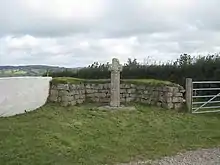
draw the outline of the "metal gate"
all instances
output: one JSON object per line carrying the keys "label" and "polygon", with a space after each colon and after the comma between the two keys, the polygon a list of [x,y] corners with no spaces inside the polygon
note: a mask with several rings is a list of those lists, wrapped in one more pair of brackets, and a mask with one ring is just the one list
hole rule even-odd
{"label": "metal gate", "polygon": [[[191,93],[192,91],[191,106],[191,112],[194,113],[205,113],[216,112],[220,112],[220,81],[191,81],[192,83],[192,88]],[[204,87],[205,86],[207,87]]]}

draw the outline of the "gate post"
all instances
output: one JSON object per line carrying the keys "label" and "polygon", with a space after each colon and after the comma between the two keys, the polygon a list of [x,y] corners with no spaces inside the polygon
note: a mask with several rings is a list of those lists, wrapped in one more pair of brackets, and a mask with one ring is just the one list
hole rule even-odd
{"label": "gate post", "polygon": [[192,110],[192,95],[193,89],[192,78],[186,78],[186,104],[188,112],[191,112]]}

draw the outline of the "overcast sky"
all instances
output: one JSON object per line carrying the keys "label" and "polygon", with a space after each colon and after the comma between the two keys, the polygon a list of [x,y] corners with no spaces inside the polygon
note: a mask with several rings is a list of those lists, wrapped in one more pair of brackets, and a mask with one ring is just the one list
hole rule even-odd
{"label": "overcast sky", "polygon": [[129,58],[136,58],[141,62],[149,57],[154,60],[161,61],[175,60],[181,53],[188,53],[194,55],[206,55],[209,53],[218,53],[220,50],[220,12],[219,8],[220,4],[220,0],[0,0],[0,65],[11,65],[40,64],[55,65],[71,67],[87,66],[95,61],[102,62],[111,61],[111,58],[116,57],[123,63]]}

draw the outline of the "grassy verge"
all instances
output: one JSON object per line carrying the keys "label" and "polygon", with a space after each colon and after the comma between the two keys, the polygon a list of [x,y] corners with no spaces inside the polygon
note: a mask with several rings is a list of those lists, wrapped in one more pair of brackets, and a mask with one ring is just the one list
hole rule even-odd
{"label": "grassy verge", "polygon": [[128,111],[130,112],[120,111],[112,112],[91,110],[92,105],[87,105],[76,107],[62,107],[52,104],[48,104],[38,110],[22,115],[6,118],[0,118],[0,165],[13,165],[17,164],[28,165],[75,165],[82,164],[89,165],[114,164],[117,162],[127,162],[137,160],[142,160],[158,158],[164,156],[174,154],[180,151],[201,148],[220,146],[220,114],[210,115],[197,115],[178,113],[154,107],[148,107],[141,105],[137,105],[137,111]]}
{"label": "grassy verge", "polygon": [[[67,84],[66,83],[72,84],[87,83],[110,83],[110,79],[81,79],[77,78],[63,77],[55,77],[57,78],[53,78],[52,83],[54,84],[63,83]],[[157,80],[153,79],[122,79],[121,82],[122,83],[138,84],[149,85],[174,85],[174,84],[168,81]]]}

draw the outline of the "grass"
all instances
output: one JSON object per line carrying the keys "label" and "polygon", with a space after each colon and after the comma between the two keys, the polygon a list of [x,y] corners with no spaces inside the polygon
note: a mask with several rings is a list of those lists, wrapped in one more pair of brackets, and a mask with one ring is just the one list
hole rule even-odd
{"label": "grass", "polygon": [[[81,83],[110,83],[110,79],[83,79],[67,77],[55,77],[57,78],[53,78],[52,82],[53,84],[62,83],[78,84]],[[157,80],[153,79],[123,79],[122,78],[121,83],[138,84],[136,85],[140,84],[141,86],[141,84],[146,85],[174,85],[174,84],[168,81]]]}
{"label": "grass", "polygon": [[138,86],[139,84],[142,85],[140,84],[147,85],[157,85],[155,86],[162,85],[169,85],[167,86],[171,85],[175,85],[174,84],[168,81],[165,81],[153,79],[123,79],[122,82],[125,83],[137,84]]}
{"label": "grass", "polygon": [[148,107],[141,105],[136,105],[138,110],[129,112],[123,111],[97,111],[90,108],[94,105],[85,105],[73,107],[63,107],[53,104],[48,104],[38,110],[30,112],[26,114],[5,118],[0,118],[0,165],[16,165],[20,164],[25,165],[80,165],[80,164],[89,165],[114,164],[118,162],[126,162],[138,160],[155,159],[162,156],[171,155],[181,151],[203,148],[215,147],[220,145],[220,114],[195,115],[175,112],[153,107]]}

